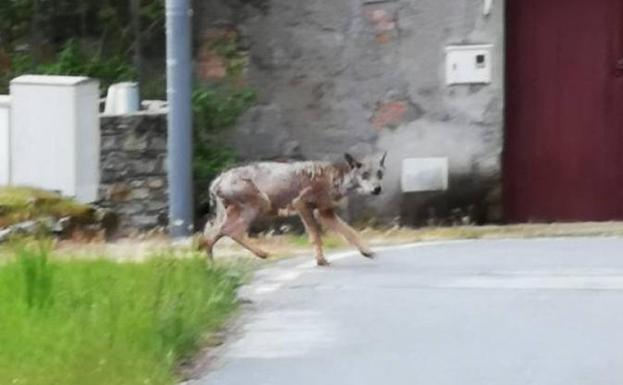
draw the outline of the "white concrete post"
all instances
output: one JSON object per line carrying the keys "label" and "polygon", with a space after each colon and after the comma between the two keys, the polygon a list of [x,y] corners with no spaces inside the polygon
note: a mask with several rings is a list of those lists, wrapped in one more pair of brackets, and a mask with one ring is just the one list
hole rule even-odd
{"label": "white concrete post", "polygon": [[11,110],[11,100],[10,96],[4,95],[0,95],[0,186],[2,186],[10,184],[10,140]]}
{"label": "white concrete post", "polygon": [[84,77],[46,76],[25,75],[11,81],[12,112],[11,149],[11,181],[13,185],[29,186],[58,191],[64,195],[73,197],[82,202],[91,202],[97,199],[100,176],[99,87],[98,81]]}

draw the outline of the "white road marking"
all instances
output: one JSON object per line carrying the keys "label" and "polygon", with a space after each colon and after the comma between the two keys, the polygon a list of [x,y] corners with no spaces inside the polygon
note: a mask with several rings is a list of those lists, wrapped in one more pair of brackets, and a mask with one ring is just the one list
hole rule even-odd
{"label": "white road marking", "polygon": [[[252,293],[257,295],[270,293],[281,289],[286,283],[291,282],[299,278],[305,272],[316,268],[316,262],[312,260],[296,265],[290,269],[278,268],[263,270],[261,279],[269,282],[260,282],[250,285]],[[440,241],[420,242],[401,245],[379,247],[372,250],[376,253],[422,247],[473,242],[473,240],[454,240],[450,241]],[[327,258],[331,261],[341,260],[351,257],[359,256],[359,251],[346,251],[341,253],[330,254]]]}

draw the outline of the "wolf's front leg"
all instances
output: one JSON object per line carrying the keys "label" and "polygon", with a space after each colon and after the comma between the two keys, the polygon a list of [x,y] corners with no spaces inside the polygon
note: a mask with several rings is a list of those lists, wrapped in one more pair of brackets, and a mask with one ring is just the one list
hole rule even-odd
{"label": "wolf's front leg", "polygon": [[296,200],[292,205],[296,208],[308,234],[311,243],[314,245],[316,261],[318,266],[328,266],[329,263],[324,256],[322,244],[321,231],[319,226],[314,217],[311,209],[301,200]]}
{"label": "wolf's front leg", "polygon": [[347,224],[337,215],[333,209],[319,210],[319,217],[323,224],[333,231],[343,236],[347,241],[358,249],[363,256],[370,258],[374,258],[374,253],[363,240],[361,240],[356,231]]}

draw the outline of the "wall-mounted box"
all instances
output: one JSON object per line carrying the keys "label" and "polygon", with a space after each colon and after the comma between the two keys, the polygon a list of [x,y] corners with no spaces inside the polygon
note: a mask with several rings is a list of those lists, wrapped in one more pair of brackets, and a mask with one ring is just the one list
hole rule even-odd
{"label": "wall-mounted box", "polygon": [[491,83],[492,77],[492,54],[493,44],[483,44],[481,45],[454,45],[446,47],[446,82],[448,85],[459,84],[486,84]]}
{"label": "wall-mounted box", "polygon": [[448,158],[410,158],[402,160],[401,187],[403,193],[420,192],[445,191],[448,189]]}
{"label": "wall-mounted box", "polygon": [[11,113],[11,100],[10,96],[4,95],[0,95],[0,186],[10,184],[10,135]]}
{"label": "wall-mounted box", "polygon": [[99,81],[84,77],[48,76],[25,75],[11,81],[12,112],[11,137],[11,184],[15,185],[36,187],[59,192],[66,196],[71,196],[82,202],[91,202],[97,199],[100,174],[99,160],[100,150],[99,115]]}

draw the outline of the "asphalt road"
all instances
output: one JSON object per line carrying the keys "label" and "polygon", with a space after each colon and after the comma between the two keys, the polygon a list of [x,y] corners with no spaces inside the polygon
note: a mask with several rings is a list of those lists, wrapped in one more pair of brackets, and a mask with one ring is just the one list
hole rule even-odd
{"label": "asphalt road", "polygon": [[219,353],[219,357],[205,377],[191,383],[195,385],[340,385],[393,384],[418,385],[623,385],[623,239],[567,239],[470,241],[423,245],[382,251],[374,262],[357,256],[338,255],[330,268],[316,268],[307,260],[285,261],[260,272],[255,282],[242,293],[253,302],[241,323],[241,327]]}

